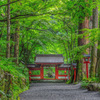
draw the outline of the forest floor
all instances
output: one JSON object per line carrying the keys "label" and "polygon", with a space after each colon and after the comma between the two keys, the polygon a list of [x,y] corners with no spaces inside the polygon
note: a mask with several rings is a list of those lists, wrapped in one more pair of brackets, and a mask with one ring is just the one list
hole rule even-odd
{"label": "forest floor", "polygon": [[92,92],[85,89],[81,89],[81,85],[80,84],[74,85],[67,85],[64,83],[33,83],[30,85],[30,89],[26,91],[21,94],[20,95],[20,100],[100,100],[100,92]]}

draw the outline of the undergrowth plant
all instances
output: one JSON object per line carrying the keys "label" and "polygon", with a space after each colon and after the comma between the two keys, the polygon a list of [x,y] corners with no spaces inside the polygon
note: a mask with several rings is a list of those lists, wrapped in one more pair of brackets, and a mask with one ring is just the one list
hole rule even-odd
{"label": "undergrowth plant", "polygon": [[19,94],[24,91],[28,89],[29,85],[29,80],[28,69],[24,67],[26,66],[22,64],[19,64],[19,66],[17,65],[13,62],[12,63],[12,59],[8,59],[4,58],[6,59],[0,60],[0,88],[1,100],[6,100],[8,98],[11,100],[16,100],[16,98],[19,98]]}

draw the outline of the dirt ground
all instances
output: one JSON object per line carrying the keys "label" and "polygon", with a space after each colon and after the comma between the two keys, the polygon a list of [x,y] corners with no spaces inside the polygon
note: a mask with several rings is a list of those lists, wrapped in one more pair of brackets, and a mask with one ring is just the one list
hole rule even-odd
{"label": "dirt ground", "polygon": [[81,89],[80,86],[80,84],[74,85],[67,85],[64,83],[32,83],[29,90],[26,91],[21,94],[20,95],[20,100],[100,100],[100,92],[91,92],[85,89]]}

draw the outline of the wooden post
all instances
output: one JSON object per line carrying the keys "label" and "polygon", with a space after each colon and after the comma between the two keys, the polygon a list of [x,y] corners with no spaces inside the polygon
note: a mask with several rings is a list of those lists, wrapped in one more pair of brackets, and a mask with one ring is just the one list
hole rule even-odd
{"label": "wooden post", "polygon": [[56,79],[58,79],[58,71],[57,64],[55,70]]}
{"label": "wooden post", "polygon": [[29,81],[31,81],[31,71],[29,69]]}
{"label": "wooden post", "polygon": [[40,70],[41,79],[43,79],[43,75],[44,77],[43,72],[43,65],[41,65],[41,72]]}
{"label": "wooden post", "polygon": [[86,63],[86,70],[87,80],[88,78],[88,63]]}
{"label": "wooden post", "polygon": [[68,75],[70,81],[70,68],[68,68]]}
{"label": "wooden post", "polygon": [[89,75],[88,74],[88,64],[90,63],[89,58],[90,60],[90,57],[86,58],[84,56],[84,65],[86,62],[86,76],[88,80]]}
{"label": "wooden post", "polygon": [[67,70],[66,68],[64,74],[65,72],[65,83],[67,79],[66,76],[66,70]]}
{"label": "wooden post", "polygon": [[56,78],[56,64],[55,66],[55,80]]}
{"label": "wooden post", "polygon": [[74,83],[76,79],[76,68],[74,68]]}
{"label": "wooden post", "polygon": [[55,76],[57,80],[57,66],[55,66]]}

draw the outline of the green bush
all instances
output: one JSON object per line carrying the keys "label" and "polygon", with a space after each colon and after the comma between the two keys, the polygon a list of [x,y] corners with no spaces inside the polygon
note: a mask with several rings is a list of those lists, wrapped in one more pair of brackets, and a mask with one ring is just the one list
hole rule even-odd
{"label": "green bush", "polygon": [[99,78],[94,77],[90,78],[87,79],[86,77],[84,78],[83,79],[81,83],[82,88],[87,88],[87,86],[91,83],[98,83],[99,82]]}
{"label": "green bush", "polygon": [[84,88],[86,88],[89,84],[89,82],[83,81],[81,83],[81,87]]}
{"label": "green bush", "polygon": [[[9,98],[11,100],[16,100],[17,97],[18,99],[19,94],[24,91],[28,89],[29,85],[29,80],[28,69],[26,68],[25,67],[23,64],[19,64],[19,66],[17,66],[13,61],[12,63],[12,59],[8,59],[4,58],[1,60],[0,61],[0,75],[1,73],[0,77],[1,81],[0,79],[0,91],[1,89],[0,93],[3,93],[1,97],[1,100],[6,100],[6,98]],[[4,94],[6,95],[3,95]]]}

